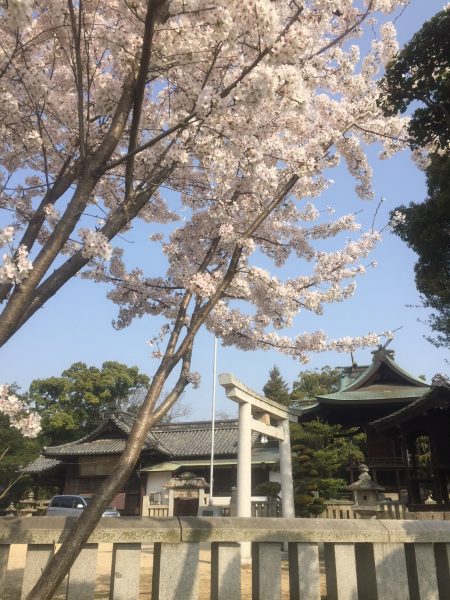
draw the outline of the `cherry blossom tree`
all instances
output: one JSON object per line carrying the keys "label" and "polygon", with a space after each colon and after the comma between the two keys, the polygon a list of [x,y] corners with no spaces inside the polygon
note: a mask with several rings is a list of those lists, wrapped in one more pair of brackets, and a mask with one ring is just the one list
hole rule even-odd
{"label": "cherry blossom tree", "polygon": [[0,385],[0,412],[7,416],[11,425],[20,431],[24,437],[35,437],[41,432],[40,416],[36,413],[30,410],[28,406],[17,397],[8,385]]}
{"label": "cherry blossom tree", "polygon": [[[0,413],[6,416],[9,424],[20,432],[24,437],[33,438],[37,436],[41,430],[41,419],[38,414],[30,410],[28,406],[21,400],[16,395],[9,385],[0,385]],[[12,478],[0,492],[0,499],[4,498],[18,481],[24,477],[22,472]],[[0,455],[0,463],[4,460],[6,455],[12,450],[9,444]]]}
{"label": "cherry blossom tree", "polygon": [[[0,97],[1,209],[9,217],[0,231],[0,243],[5,249],[0,275],[0,345],[2,345],[75,274],[111,285],[108,296],[120,307],[116,327],[126,327],[135,317],[158,315],[166,321],[153,343],[160,361],[120,462],[50,563],[29,598],[50,598],[105,508],[134,467],[148,429],[169,410],[189,383],[195,385],[199,377],[189,369],[196,333],[205,325],[226,343],[245,349],[275,348],[306,363],[309,352],[334,349],[346,351],[378,341],[375,334],[329,341],[322,330],[290,337],[284,334],[300,311],[322,312],[323,304],[343,300],[353,293],[357,276],[365,271],[364,259],[380,238],[375,230],[356,235],[359,228],[352,214],[323,223],[312,201],[332,184],[326,173],[343,160],[356,180],[356,192],[363,198],[371,198],[371,171],[363,147],[380,141],[384,159],[400,147],[406,121],[400,116],[384,117],[377,105],[379,75],[397,50],[394,25],[377,21],[379,14],[393,11],[407,0],[96,0],[1,0]],[[129,270],[123,250],[112,240],[132,226],[136,218],[162,227],[152,238],[152,257],[160,248],[168,269],[156,277],[145,276],[145,256],[139,269]],[[338,250],[327,252],[316,249],[314,241],[337,236],[343,231],[354,236]],[[304,271],[296,278],[282,279],[283,265],[293,256]],[[174,371],[176,381],[162,403],[156,404],[165,384]],[[358,42],[366,29],[373,38],[363,57]]]}

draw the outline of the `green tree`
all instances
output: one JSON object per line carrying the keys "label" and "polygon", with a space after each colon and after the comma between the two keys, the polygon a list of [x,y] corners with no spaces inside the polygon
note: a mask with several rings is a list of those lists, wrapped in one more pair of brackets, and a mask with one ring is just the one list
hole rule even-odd
{"label": "green tree", "polygon": [[317,396],[335,392],[339,389],[340,373],[339,369],[333,369],[327,365],[318,370],[307,370],[300,373],[293,385],[293,389],[291,395],[291,401],[297,403],[312,402]]}
{"label": "green tree", "polygon": [[41,445],[40,441],[36,439],[24,437],[20,431],[16,428],[11,426],[7,416],[0,413],[0,506],[3,507],[16,499],[21,497],[24,489],[30,485],[30,477],[25,477],[20,475],[20,468],[33,460],[38,456]]}
{"label": "green tree", "polygon": [[450,75],[449,71],[450,57],[450,11],[444,10],[425,23],[422,27],[404,47],[387,67],[385,76],[381,83],[383,93],[378,102],[388,116],[398,112],[404,113],[412,103],[421,103],[413,112],[409,126],[409,138],[412,147],[424,147],[431,143],[436,147],[446,150],[450,141]]}
{"label": "green tree", "polygon": [[115,361],[104,362],[101,368],[89,367],[84,363],[78,362],[73,364],[58,377],[34,380],[29,388],[29,402],[33,403],[37,411],[41,416],[43,433],[47,444],[59,444],[76,439],[92,431],[108,415],[118,409],[127,408],[128,399],[137,396],[141,390],[149,385],[149,377],[140,373],[136,366],[130,367]]}
{"label": "green tree", "polygon": [[351,459],[362,463],[366,438],[357,428],[345,429],[340,425],[330,425],[317,419],[310,422],[291,426],[291,442],[293,455],[292,460],[296,510],[297,516],[305,516],[322,512],[324,500],[335,497],[346,489],[346,468]]}
{"label": "green tree", "polygon": [[274,366],[269,373],[269,378],[263,389],[265,396],[270,399],[288,406],[290,405],[290,395],[288,386],[284,379],[283,379],[277,366]]}
{"label": "green tree", "polygon": [[401,206],[391,213],[393,229],[419,256],[415,267],[417,288],[423,296],[424,305],[435,310],[428,322],[437,337],[427,339],[438,346],[450,346],[450,157],[449,153],[450,135],[450,11],[444,9],[427,22],[404,47],[387,69],[382,84],[383,93],[379,101],[386,115],[405,112],[414,102],[414,109],[408,129],[410,147],[415,148],[426,148],[430,153],[430,163],[426,169],[428,196],[422,203],[412,203],[407,207]]}
{"label": "green tree", "polygon": [[450,155],[441,156],[434,154],[426,171],[428,190],[428,197],[423,203],[410,203],[408,207],[401,206],[397,209],[405,216],[402,220],[396,221],[394,216],[394,231],[412,249],[419,255],[415,267],[415,279],[417,288],[423,296],[423,304],[434,311],[429,319],[429,323],[436,336],[427,338],[437,346],[450,347],[450,176]]}

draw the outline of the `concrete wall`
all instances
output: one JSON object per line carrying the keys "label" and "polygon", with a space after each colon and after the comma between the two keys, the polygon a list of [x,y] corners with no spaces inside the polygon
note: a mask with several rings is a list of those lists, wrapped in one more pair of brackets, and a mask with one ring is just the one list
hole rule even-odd
{"label": "concrete wall", "polygon": [[148,497],[152,493],[156,493],[160,492],[162,495],[162,501],[165,505],[168,501],[168,491],[162,486],[166,483],[168,483],[172,475],[172,471],[166,471],[162,472],[151,472],[147,473],[146,489],[145,493]]}

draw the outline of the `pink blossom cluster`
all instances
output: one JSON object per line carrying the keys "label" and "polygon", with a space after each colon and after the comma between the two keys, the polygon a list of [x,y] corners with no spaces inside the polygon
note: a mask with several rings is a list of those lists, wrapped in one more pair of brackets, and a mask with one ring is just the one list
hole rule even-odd
{"label": "pink blossom cluster", "polygon": [[[315,199],[334,184],[329,171],[344,162],[355,181],[357,195],[372,199],[372,168],[365,153],[368,144],[379,143],[383,159],[402,148],[407,118],[383,116],[377,102],[384,65],[398,49],[393,25],[377,15],[401,9],[407,0],[246,0],[165,0],[158,2],[106,0],[78,4],[72,19],[73,2],[58,0],[29,4],[28,0],[11,0],[0,14],[1,45],[0,52],[0,205],[2,215],[12,215],[0,228],[0,244],[9,248],[0,267],[0,301],[23,303],[20,323],[26,322],[45,294],[54,293],[69,271],[109,285],[108,297],[120,307],[115,326],[122,327],[145,315],[164,317],[168,327],[163,336],[194,331],[200,320],[226,342],[247,348],[274,347],[305,360],[308,352],[374,342],[373,335],[353,341],[327,341],[322,333],[289,337],[283,334],[305,310],[320,314],[326,303],[343,301],[354,293],[356,278],[366,271],[366,257],[378,240],[378,233],[361,233],[353,215],[332,217],[325,223]],[[151,251],[142,253],[141,265],[128,269],[125,251],[114,247],[114,237],[128,233],[137,219],[151,225]],[[287,279],[282,271],[291,259],[298,261],[299,276]],[[336,237],[335,252],[319,251],[317,241]],[[163,357],[161,338],[154,352]],[[360,41],[365,33],[371,37],[371,45]],[[155,275],[154,265],[166,265]]]}
{"label": "pink blossom cluster", "polygon": [[14,227],[12,226],[7,226],[9,227],[1,228],[0,231],[0,247],[4,246],[11,243],[13,239],[14,235]]}
{"label": "pink blossom cluster", "polygon": [[41,430],[40,422],[41,420],[40,416],[36,413],[30,412],[28,408],[23,402],[18,399],[16,395],[10,392],[9,386],[5,385],[0,385],[0,413],[2,413],[9,417],[10,424],[18,429],[25,437],[36,437]]}
{"label": "pink blossom cluster", "polygon": [[101,232],[85,229],[80,229],[78,233],[83,244],[82,251],[82,256],[89,258],[99,257],[101,258],[108,259],[111,257],[112,249],[106,237]]}
{"label": "pink blossom cluster", "polygon": [[406,222],[406,215],[402,211],[397,209],[393,213],[389,224],[391,228],[395,229],[396,226],[403,224]]}
{"label": "pink blossom cluster", "polygon": [[23,280],[33,268],[33,264],[28,258],[28,251],[24,245],[20,245],[13,257],[4,253],[3,258],[3,265],[0,266],[0,283],[7,283],[12,281],[16,284],[21,283]]}
{"label": "pink blossom cluster", "polygon": [[197,372],[190,372],[187,377],[189,382],[193,387],[195,389],[196,389],[200,386],[201,378],[200,374]]}

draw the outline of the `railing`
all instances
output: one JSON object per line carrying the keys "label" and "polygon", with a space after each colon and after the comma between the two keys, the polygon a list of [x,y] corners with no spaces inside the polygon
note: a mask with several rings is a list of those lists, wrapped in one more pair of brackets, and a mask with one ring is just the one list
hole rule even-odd
{"label": "railing", "polygon": [[[99,544],[112,543],[112,564],[107,580],[106,596],[113,600],[134,600],[139,598],[141,550],[152,544],[152,571],[151,600],[196,600],[200,597],[215,600],[237,600],[244,597],[241,587],[241,546],[236,542],[252,542],[252,599],[275,600],[283,598],[294,600],[317,600],[326,593],[327,600],[387,600],[391,598],[439,600],[450,599],[450,521],[400,521],[255,518],[199,518],[193,517],[157,519],[132,518],[102,519],[74,564],[64,587],[66,599],[87,600],[94,598]],[[68,536],[73,519],[49,517],[0,518],[0,597],[5,600],[24,598],[35,583],[57,544]],[[18,589],[12,589],[10,574],[7,567],[12,544],[28,544],[22,582]],[[211,565],[210,578],[199,585],[200,545],[203,553],[207,551]],[[282,543],[288,544],[287,563],[283,562]],[[288,584],[282,583],[282,572],[286,572],[288,564]]]}
{"label": "railing", "polygon": [[399,501],[381,501],[379,507],[381,513],[378,518],[385,519],[415,519],[408,510],[407,506]]}
{"label": "railing", "polygon": [[[357,511],[358,507],[352,502],[340,500],[325,501],[325,511],[319,515],[320,518],[335,519],[360,519],[361,517]],[[408,511],[407,507],[399,501],[383,501],[378,504],[378,511],[376,515],[376,519],[416,519],[420,517]]]}
{"label": "railing", "polygon": [[280,500],[274,499],[270,501],[251,501],[251,513],[252,517],[282,517],[282,508]]}
{"label": "railing", "polygon": [[151,504],[148,508],[148,516],[151,517],[167,517],[169,514],[169,507],[168,505],[158,504],[153,505]]}
{"label": "railing", "polygon": [[335,519],[354,519],[358,517],[354,511],[354,503],[350,501],[340,500],[332,500],[324,502],[325,508],[324,512],[319,515],[320,518]]}

